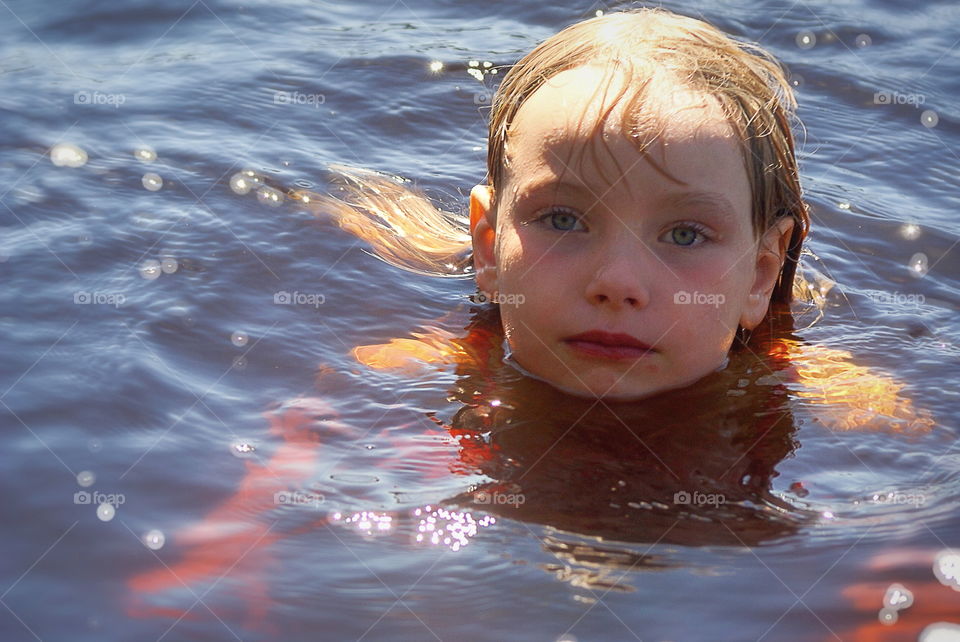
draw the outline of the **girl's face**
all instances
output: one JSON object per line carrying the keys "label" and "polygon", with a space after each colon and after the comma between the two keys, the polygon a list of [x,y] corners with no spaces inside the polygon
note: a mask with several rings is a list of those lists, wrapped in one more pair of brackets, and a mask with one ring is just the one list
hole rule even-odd
{"label": "girl's face", "polygon": [[504,185],[499,186],[494,211],[489,187],[480,185],[471,193],[474,257],[479,289],[497,297],[507,342],[515,360],[531,374],[575,395],[628,400],[687,385],[724,365],[738,325],[751,329],[763,319],[782,263],[793,222],[783,221],[757,241],[752,230],[750,186],[739,144],[714,98],[689,91],[659,72],[653,76],[633,133],[641,140],[657,139],[646,148],[650,157],[681,185],[657,170],[621,130],[624,99],[614,102],[622,78],[609,79],[599,67],[583,67],[559,73],[533,94],[519,110],[508,139]]}

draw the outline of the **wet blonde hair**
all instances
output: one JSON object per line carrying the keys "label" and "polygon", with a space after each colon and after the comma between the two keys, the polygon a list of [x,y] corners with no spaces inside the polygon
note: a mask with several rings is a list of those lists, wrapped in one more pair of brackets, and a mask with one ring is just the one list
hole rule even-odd
{"label": "wet blonde hair", "polygon": [[[741,144],[752,195],[752,223],[757,238],[785,216],[795,221],[781,273],[771,298],[782,303],[790,301],[802,244],[809,228],[809,213],[802,196],[791,125],[797,105],[783,70],[768,52],[753,44],[735,41],[708,23],[660,9],[638,9],[604,15],[576,23],[544,41],[511,68],[493,98],[489,128],[487,180],[493,189],[494,203],[491,212],[495,217],[498,187],[505,181],[506,149],[513,121],[523,104],[541,85],[560,72],[592,64],[623,70],[628,76],[614,105],[629,93],[622,130],[627,135],[636,134],[636,119],[652,69],[668,72],[681,86],[716,98]],[[391,264],[422,274],[462,277],[472,264],[470,224],[466,216],[438,210],[426,197],[394,179],[362,170],[336,168],[342,178],[343,198],[321,197],[321,209],[334,217],[342,227],[370,242],[378,256]]]}

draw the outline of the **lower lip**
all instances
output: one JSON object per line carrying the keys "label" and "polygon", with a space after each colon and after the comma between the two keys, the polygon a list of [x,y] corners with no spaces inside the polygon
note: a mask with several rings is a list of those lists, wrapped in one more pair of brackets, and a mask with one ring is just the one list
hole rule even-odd
{"label": "lower lip", "polygon": [[646,349],[627,346],[620,346],[606,345],[592,342],[575,340],[569,340],[565,342],[577,352],[590,357],[618,360],[635,360],[652,353],[653,349]]}

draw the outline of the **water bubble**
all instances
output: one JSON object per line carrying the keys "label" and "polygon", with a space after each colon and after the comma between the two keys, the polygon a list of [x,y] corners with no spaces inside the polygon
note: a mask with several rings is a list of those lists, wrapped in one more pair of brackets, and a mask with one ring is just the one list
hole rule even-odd
{"label": "water bubble", "polygon": [[249,192],[255,184],[255,182],[251,181],[249,176],[242,172],[238,172],[233,175],[230,180],[230,189],[237,194],[242,195],[249,193]]}
{"label": "water bubble", "polygon": [[250,441],[241,439],[234,441],[231,445],[231,451],[237,458],[247,458],[252,457],[256,450],[256,446]]}
{"label": "water bubble", "polygon": [[234,345],[238,347],[242,347],[246,345],[249,341],[249,337],[246,333],[239,331],[234,331],[231,336],[231,341]]}
{"label": "water bubble", "polygon": [[921,632],[918,638],[918,642],[957,642],[960,638],[960,625],[944,622],[935,622],[925,627]]}
{"label": "water bubble", "polygon": [[134,149],[134,156],[139,160],[145,162],[154,162],[157,158],[157,153],[151,146],[141,146]]}
{"label": "water bubble", "polygon": [[82,487],[88,487],[92,485],[95,481],[95,474],[91,471],[82,471],[77,474],[77,483]]}
{"label": "water bubble", "polygon": [[921,124],[928,128],[932,128],[936,126],[939,122],[939,118],[936,112],[932,110],[926,110],[921,113],[920,121],[921,119]]}
{"label": "water bubble", "polygon": [[802,49],[812,49],[816,44],[816,35],[810,31],[801,31],[795,36],[796,45]]}
{"label": "water bubble", "polygon": [[165,536],[163,532],[154,528],[144,534],[141,539],[145,546],[146,546],[152,550],[159,550],[165,545]]}
{"label": "water bubble", "polygon": [[167,257],[162,259],[161,264],[161,271],[166,274],[172,274],[176,272],[179,266],[179,265],[176,259],[171,257]]}
{"label": "water bubble", "polygon": [[912,275],[918,278],[925,276],[929,268],[929,264],[927,256],[923,252],[918,252],[913,255],[907,263]]}
{"label": "water bubble", "polygon": [[103,503],[98,505],[96,512],[98,518],[102,521],[106,522],[112,520],[116,512],[114,506],[108,503]]}
{"label": "water bubble", "polygon": [[890,585],[887,589],[883,601],[884,606],[896,610],[900,610],[908,608],[913,604],[914,600],[912,592],[901,584],[896,583]]}
{"label": "water bubble", "polygon": [[102,443],[97,439],[91,439],[87,442],[87,446],[90,451],[94,453],[99,452],[102,448]]}
{"label": "water bubble", "polygon": [[900,229],[900,233],[903,238],[907,240],[914,240],[920,236],[921,232],[920,226],[914,223],[904,223]]}
{"label": "water bubble", "polygon": [[791,74],[789,78],[789,83],[792,87],[798,88],[803,86],[805,81],[801,75],[797,74]]}
{"label": "water bubble", "polygon": [[933,573],[942,584],[951,588],[956,591],[960,591],[960,550],[945,549],[938,553],[933,564]]}
{"label": "water bubble", "polygon": [[232,365],[232,369],[239,370],[245,369],[248,363],[246,357],[239,355],[233,358]]}
{"label": "water bubble", "polygon": [[283,193],[276,189],[267,186],[263,186],[257,191],[258,202],[272,206],[277,206],[282,203],[284,197]]}
{"label": "water bubble", "polygon": [[896,610],[884,607],[879,612],[878,618],[881,623],[885,625],[891,625],[895,624],[898,620],[899,616]]}
{"label": "water bubble", "polygon": [[140,264],[139,271],[142,278],[149,280],[155,280],[162,274],[162,267],[160,262],[154,259],[149,259]]}
{"label": "water bubble", "polygon": [[860,48],[864,48],[870,46],[872,43],[872,39],[869,35],[865,34],[861,34],[856,37],[855,42],[856,46]]}
{"label": "water bubble", "polygon": [[88,157],[87,153],[82,149],[75,145],[67,143],[60,143],[51,148],[50,153],[51,160],[54,165],[60,167],[80,167],[86,164]]}
{"label": "water bubble", "polygon": [[157,173],[148,173],[143,175],[142,182],[143,187],[149,191],[159,191],[163,186],[163,179]]}

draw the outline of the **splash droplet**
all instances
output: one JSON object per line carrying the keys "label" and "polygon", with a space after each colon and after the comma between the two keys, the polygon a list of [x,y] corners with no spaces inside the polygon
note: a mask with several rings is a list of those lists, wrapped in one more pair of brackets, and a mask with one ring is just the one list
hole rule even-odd
{"label": "splash droplet", "polygon": [[95,475],[92,471],[86,470],[81,472],[77,474],[77,483],[82,487],[88,487],[92,485],[95,481]]}
{"label": "splash droplet", "polygon": [[909,261],[908,266],[912,275],[918,278],[920,278],[926,275],[929,269],[929,264],[927,256],[924,253],[920,252],[914,254]]}
{"label": "splash droplet", "polygon": [[246,333],[239,331],[234,331],[231,336],[231,341],[234,345],[238,347],[242,347],[246,345],[249,341],[249,337]]}
{"label": "splash droplet", "polygon": [[230,180],[230,189],[237,194],[242,195],[248,194],[255,184],[253,181],[251,181],[249,176],[242,172],[238,172],[233,175]]}
{"label": "splash droplet", "polygon": [[272,206],[277,206],[281,204],[284,198],[283,193],[276,189],[267,186],[263,186],[257,191],[258,202]]}
{"label": "splash droplet", "polygon": [[146,546],[152,550],[159,550],[165,545],[165,536],[161,530],[153,529],[144,534],[141,539],[145,546]]}
{"label": "splash droplet", "polygon": [[157,158],[157,153],[151,146],[142,146],[136,148],[134,151],[134,156],[139,160],[145,162],[154,162]]}
{"label": "splash droplet", "polygon": [[163,186],[163,179],[157,173],[148,173],[143,175],[142,182],[143,187],[149,191],[159,191]]}
{"label": "splash droplet", "polygon": [[856,37],[855,42],[856,46],[860,48],[864,48],[870,46],[872,43],[872,39],[869,35],[865,34],[861,34]]}
{"label": "splash droplet", "polygon": [[106,522],[111,520],[114,518],[116,511],[115,507],[111,504],[107,503],[103,503],[98,505],[96,512],[98,518],[102,521]]}
{"label": "splash droplet", "polygon": [[923,125],[928,128],[932,128],[938,125],[939,119],[938,114],[933,110],[926,110],[921,113],[920,121]]}
{"label": "splash droplet", "polygon": [[154,259],[149,259],[140,264],[139,271],[142,278],[149,280],[155,280],[162,274],[162,267],[160,262]]}
{"label": "splash droplet", "polygon": [[812,49],[816,44],[816,35],[811,31],[801,31],[795,36],[796,45],[802,49]]}
{"label": "splash droplet", "polygon": [[168,257],[161,260],[161,271],[166,274],[171,274],[175,273],[178,269],[179,265],[176,259]]}

